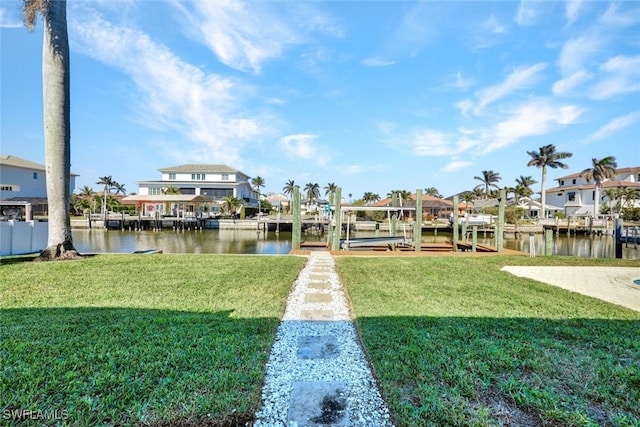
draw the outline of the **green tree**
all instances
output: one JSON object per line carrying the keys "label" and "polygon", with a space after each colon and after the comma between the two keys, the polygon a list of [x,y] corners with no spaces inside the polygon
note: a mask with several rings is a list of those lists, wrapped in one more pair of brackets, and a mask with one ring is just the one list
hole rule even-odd
{"label": "green tree", "polygon": [[533,194],[533,190],[529,187],[534,184],[538,182],[532,178],[532,176],[521,176],[516,179],[515,195],[516,199],[516,203],[518,203],[520,197],[529,197]]}
{"label": "green tree", "polygon": [[309,208],[313,201],[317,201],[320,197],[320,188],[318,183],[311,183],[311,182],[306,184],[303,191],[305,192],[306,197],[308,200],[307,208]]}
{"label": "green tree", "polygon": [[289,203],[288,204],[289,209],[289,213],[291,213],[292,206],[291,199],[294,191],[295,185],[295,181],[291,179],[286,182],[286,183],[282,190],[284,194],[288,196]]}
{"label": "green tree", "polygon": [[337,190],[338,186],[334,183],[329,183],[324,187],[325,193],[325,197],[329,194],[334,192]]}
{"label": "green tree", "polygon": [[500,174],[490,170],[488,171],[482,171],[482,176],[474,176],[474,179],[478,180],[483,183],[479,185],[475,188],[480,188],[484,185],[484,193],[485,199],[488,199],[490,194],[490,187],[498,189],[499,188],[496,183],[501,179]]}
{"label": "green tree", "polygon": [[362,199],[365,203],[368,207],[369,206],[373,203],[380,200],[380,196],[376,193],[369,192],[365,192]]}
{"label": "green tree", "polygon": [[256,190],[258,194],[258,211],[260,214],[261,210],[261,188],[265,186],[265,181],[262,177],[258,176],[257,176],[251,180],[251,184]]}
{"label": "green tree", "polygon": [[567,169],[568,165],[560,161],[561,160],[572,157],[572,153],[566,152],[557,152],[555,145],[550,144],[539,148],[539,152],[531,151],[526,151],[531,158],[527,165],[529,167],[534,166],[542,169],[541,188],[541,217],[546,219],[546,181],[547,167]]}
{"label": "green tree", "polygon": [[238,212],[244,205],[244,201],[236,197],[228,195],[224,197],[222,207],[224,212],[226,212],[234,218],[237,216]]}
{"label": "green tree", "polygon": [[438,189],[434,187],[426,187],[428,188],[424,188],[424,194],[427,195],[434,197],[442,198],[442,196]]}
{"label": "green tree", "polygon": [[114,185],[114,181],[111,176],[103,176],[105,177],[100,177],[96,184],[104,186],[103,193],[102,208],[102,212],[104,216],[104,220],[106,221],[107,211],[106,209],[107,205],[107,197]]}
{"label": "green tree", "polygon": [[119,184],[121,183],[114,182],[113,185],[113,189],[117,190],[115,192],[116,195],[120,194],[125,195],[127,194],[124,184]]}
{"label": "green tree", "polygon": [[36,259],[45,260],[74,259],[80,257],[72,242],[70,214],[70,201],[71,197],[70,182],[70,135],[71,131],[70,120],[70,60],[66,13],[66,1],[22,0],[22,19],[29,32],[34,30],[38,15],[42,16],[44,29],[43,34],[42,69],[43,99],[44,140],[47,198],[49,212],[48,219],[48,236],[47,247]]}
{"label": "green tree", "polygon": [[604,181],[608,180],[612,180],[615,178],[617,165],[616,158],[612,156],[609,156],[602,159],[592,158],[592,167],[583,170],[579,175],[588,182],[595,181],[594,206],[594,216],[599,214],[599,203],[601,186]]}
{"label": "green tree", "polygon": [[473,205],[473,202],[478,198],[477,194],[473,191],[467,191],[462,194],[462,199],[465,203],[468,212],[469,205]]}

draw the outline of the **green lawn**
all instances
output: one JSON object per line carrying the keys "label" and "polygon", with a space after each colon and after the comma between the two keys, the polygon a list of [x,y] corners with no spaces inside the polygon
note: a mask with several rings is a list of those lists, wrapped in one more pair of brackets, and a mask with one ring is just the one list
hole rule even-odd
{"label": "green lawn", "polygon": [[[218,420],[251,420],[260,402],[260,391],[265,366],[279,320],[283,314],[288,292],[304,263],[304,257],[273,256],[165,255],[101,255],[78,261],[39,263],[26,262],[29,258],[2,258],[0,268],[0,422],[5,424],[11,411],[30,411],[51,418],[53,413],[63,422],[72,425],[174,424],[183,423],[215,425]],[[33,420],[34,425],[56,420]]]}
{"label": "green lawn", "polygon": [[494,257],[377,257],[338,257],[338,268],[351,300],[362,339],[398,426],[548,425],[557,426],[640,426],[640,313],[499,271],[503,265],[638,265],[638,261],[600,260],[560,257]]}

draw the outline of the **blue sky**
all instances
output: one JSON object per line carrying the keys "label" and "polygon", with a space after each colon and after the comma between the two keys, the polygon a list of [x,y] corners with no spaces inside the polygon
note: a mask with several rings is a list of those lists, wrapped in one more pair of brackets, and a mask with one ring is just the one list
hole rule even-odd
{"label": "blue sky", "polygon": [[[567,170],[549,170],[549,180],[588,168],[593,157],[616,156],[619,167],[640,166],[640,2],[591,1],[445,1],[433,2],[395,1],[288,1],[69,0],[68,22],[71,51],[72,172],[79,174],[77,188],[87,185],[98,190],[97,177],[110,175],[130,192],[137,192],[137,181],[159,179],[158,169],[186,163],[222,163],[266,180],[265,192],[279,192],[290,178],[301,186],[316,181],[322,188],[332,181],[355,199],[368,191],[385,196],[390,190],[435,187],[445,196],[471,189],[481,182],[472,178],[487,169],[501,174],[500,186],[514,186],[516,177],[530,175],[540,181],[540,169],[525,166],[530,158],[526,153],[549,143],[574,154]],[[20,0],[4,0],[0,6],[1,80],[1,152],[44,163],[41,102],[41,71],[42,21],[31,34],[20,24]]]}

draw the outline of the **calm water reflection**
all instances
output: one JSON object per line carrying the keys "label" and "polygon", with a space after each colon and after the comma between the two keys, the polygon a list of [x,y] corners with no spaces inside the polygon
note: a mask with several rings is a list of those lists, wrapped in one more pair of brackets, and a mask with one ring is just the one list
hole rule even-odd
{"label": "calm water reflection", "polygon": [[[273,233],[261,233],[251,230],[213,230],[176,232],[167,230],[158,232],[148,231],[125,231],[81,230],[73,229],[74,246],[82,253],[130,253],[142,250],[159,249],[166,253],[219,253],[242,254],[287,254],[291,247],[291,232]],[[569,255],[585,257],[615,258],[615,241],[612,237],[602,236],[591,237],[578,235],[569,237],[559,236],[554,239],[554,255]],[[529,235],[517,239],[511,238],[505,240],[505,248],[517,250],[529,253]],[[451,234],[441,232],[436,235],[432,233],[425,233],[422,238],[423,243],[431,243],[451,241]],[[631,245],[623,248],[623,259],[640,259],[640,248]],[[534,238],[534,244],[537,256],[544,254],[544,236],[538,233]],[[485,237],[479,234],[477,242],[491,245],[495,242],[491,236]],[[303,240],[323,240],[327,237],[302,235]],[[370,237],[374,234],[360,232],[356,237]]]}

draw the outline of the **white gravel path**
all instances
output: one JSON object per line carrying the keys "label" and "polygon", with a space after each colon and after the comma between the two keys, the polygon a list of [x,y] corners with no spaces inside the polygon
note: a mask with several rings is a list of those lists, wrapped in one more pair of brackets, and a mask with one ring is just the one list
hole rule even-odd
{"label": "white gravel path", "polygon": [[[334,269],[334,260],[328,252],[312,252],[307,263],[294,284],[289,296],[285,313],[277,332],[276,339],[269,358],[262,394],[262,406],[256,415],[255,426],[315,426],[319,425],[352,426],[392,426],[388,410],[378,390],[377,385],[359,343],[342,286]],[[331,420],[322,417],[322,396],[326,402],[337,404],[336,417]],[[329,397],[331,389],[336,392]]]}

